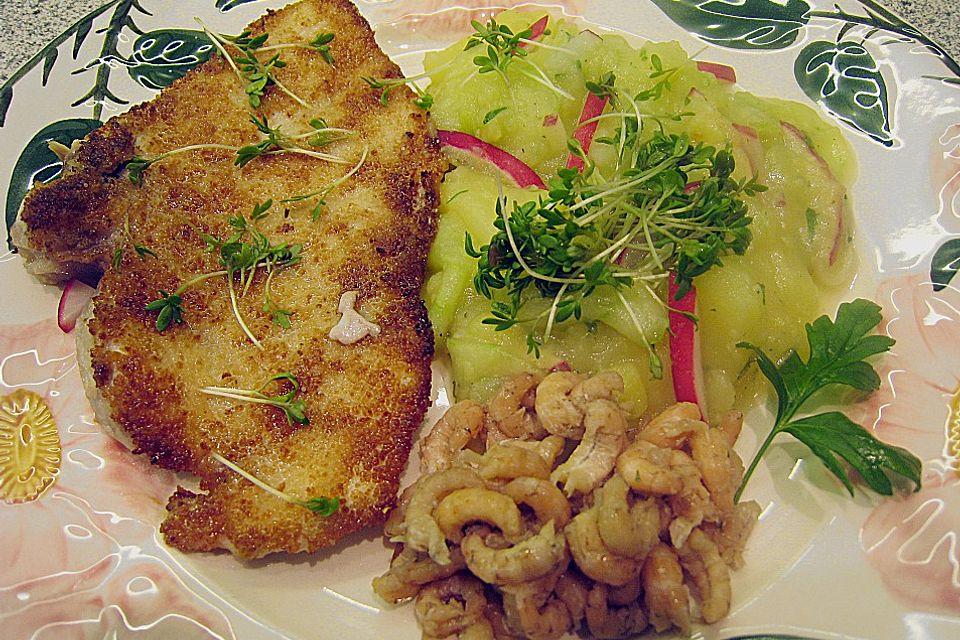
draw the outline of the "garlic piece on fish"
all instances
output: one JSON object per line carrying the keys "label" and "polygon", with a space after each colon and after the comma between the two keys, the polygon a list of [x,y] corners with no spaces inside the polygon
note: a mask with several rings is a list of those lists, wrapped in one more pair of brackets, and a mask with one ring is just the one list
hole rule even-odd
{"label": "garlic piece on fish", "polygon": [[366,336],[377,337],[382,329],[378,325],[369,321],[354,309],[358,295],[358,291],[347,291],[341,295],[338,306],[338,311],[342,314],[341,318],[328,334],[329,338],[345,345],[351,345],[361,340]]}

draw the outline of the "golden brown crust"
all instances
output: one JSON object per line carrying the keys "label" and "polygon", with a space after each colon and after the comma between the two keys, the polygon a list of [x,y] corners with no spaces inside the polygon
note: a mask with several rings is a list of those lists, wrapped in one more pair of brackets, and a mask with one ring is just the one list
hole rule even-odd
{"label": "golden brown crust", "polygon": [[[141,187],[131,184],[122,168],[132,156],[152,157],[175,148],[200,142],[239,145],[260,141],[240,81],[218,56],[197,68],[154,99],[108,122],[85,140],[59,180],[39,187],[27,198],[21,218],[27,252],[59,264],[64,278],[90,268],[104,272],[87,328],[92,342],[88,368],[97,388],[94,402],[108,408],[109,418],[130,436],[137,450],[162,467],[199,475],[203,494],[180,490],[171,498],[162,531],[170,544],[185,550],[227,549],[250,558],[277,551],[310,551],[332,544],[350,532],[382,521],[393,501],[414,433],[429,403],[432,334],[419,293],[428,249],[435,233],[439,178],[445,166],[424,114],[410,104],[409,93],[397,92],[385,107],[360,77],[398,76],[400,70],[379,51],[369,27],[347,0],[307,0],[255,21],[253,31],[269,30],[271,43],[304,42],[320,31],[334,31],[334,68],[313,51],[284,48],[279,80],[314,107],[307,110],[274,88],[269,88],[260,112],[289,132],[316,117],[358,133],[328,149],[355,162],[367,145],[369,157],[354,177],[330,193],[319,220],[311,220],[312,205],[276,204],[259,226],[272,242],[303,243],[302,263],[274,275],[272,296],[293,312],[291,329],[279,329],[262,310],[264,278],[260,274],[240,301],[242,316],[263,345],[262,351],[244,336],[232,313],[224,276],[208,280],[183,293],[184,322],[158,334],[145,304],[192,276],[218,269],[217,255],[205,252],[202,234],[229,235],[227,220],[270,198],[277,201],[317,189],[345,173],[350,167],[292,154],[261,157],[239,169],[230,151],[204,150],[174,155],[147,168]],[[292,372],[300,382],[310,424],[290,426],[280,410],[202,395],[198,388],[211,385],[256,388],[273,374]],[[214,450],[295,497],[341,496],[345,506],[326,519],[275,498],[210,459]],[[349,289],[359,291],[358,310],[383,329],[379,336],[347,347],[325,337],[338,319],[338,296]],[[133,243],[150,247],[158,258],[138,258]],[[119,271],[109,266],[116,249],[123,251]]]}

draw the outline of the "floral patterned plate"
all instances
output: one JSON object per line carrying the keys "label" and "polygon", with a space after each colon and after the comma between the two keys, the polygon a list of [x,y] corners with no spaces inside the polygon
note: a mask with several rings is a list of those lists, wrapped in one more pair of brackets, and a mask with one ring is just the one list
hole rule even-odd
{"label": "floral patterned plate", "polygon": [[[887,330],[898,343],[882,364],[885,385],[855,411],[881,438],[913,449],[925,462],[924,489],[890,501],[861,495],[851,501],[800,446],[777,445],[750,489],[765,509],[748,549],[746,568],[734,575],[734,604],[727,620],[695,632],[704,638],[775,637],[886,639],[960,638],[960,277],[960,66],[921,33],[872,0],[561,0],[543,0],[538,6],[641,38],[677,40],[698,57],[734,65],[745,89],[814,104],[841,127],[858,153],[860,172],[853,194],[864,267],[850,295],[868,296],[883,304]],[[411,607],[387,607],[373,596],[369,581],[387,566],[389,552],[372,531],[320,554],[242,563],[227,555],[184,555],[165,547],[156,530],[177,479],[129,453],[94,425],[77,371],[72,337],[56,327],[57,289],[40,285],[25,274],[18,255],[7,250],[0,259],[3,299],[0,309],[0,632],[5,638],[153,637],[158,638],[419,638]],[[111,0],[59,36],[0,88],[0,182],[6,185],[5,215],[8,228],[30,183],[54,177],[60,167],[47,142],[69,143],[131,104],[150,97],[211,54],[210,44],[196,31],[195,15],[221,32],[233,32],[282,0]],[[423,50],[441,47],[468,32],[470,19],[484,19],[495,11],[479,0],[356,0],[387,52],[407,71],[416,71]],[[756,446],[756,432],[748,428],[739,446],[745,453]],[[517,3],[493,0],[497,8]]]}

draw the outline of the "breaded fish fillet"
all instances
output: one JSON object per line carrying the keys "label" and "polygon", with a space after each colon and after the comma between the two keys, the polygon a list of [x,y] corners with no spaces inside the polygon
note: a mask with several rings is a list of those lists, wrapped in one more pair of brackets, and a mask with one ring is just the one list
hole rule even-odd
{"label": "breaded fish fillet", "polygon": [[[252,34],[269,33],[268,45],[309,42],[319,33],[333,33],[331,65],[316,49],[284,48],[259,54],[264,61],[277,52],[287,66],[275,69],[275,79],[309,106],[303,106],[276,86],[268,86],[257,115],[289,136],[312,132],[321,117],[329,127],[351,130],[352,135],[316,149],[343,160],[339,163],[288,152],[258,156],[241,168],[232,149],[202,149],[177,153],[150,165],[138,185],[129,180],[127,163],[135,156],[150,159],[186,145],[217,144],[234,147],[262,142],[243,83],[221,56],[215,56],[150,101],[112,119],[89,135],[67,159],[62,177],[30,192],[13,233],[29,268],[45,281],[103,273],[87,322],[79,328],[79,360],[99,422],[127,434],[135,449],[162,467],[199,476],[202,494],[180,488],[170,500],[161,529],[168,543],[187,552],[225,548],[243,557],[316,550],[383,519],[393,503],[414,433],[429,405],[432,334],[420,295],[427,251],[435,233],[438,184],[445,165],[424,113],[411,104],[408,90],[397,90],[385,106],[361,77],[400,77],[399,69],[380,51],[367,24],[347,0],[304,0],[252,23]],[[266,269],[258,269],[248,285],[233,277],[239,312],[261,349],[245,334],[233,312],[226,274],[203,280],[182,293],[182,324],[173,322],[162,332],[155,327],[158,314],[145,306],[195,276],[223,269],[218,251],[207,251],[209,237],[227,239],[235,230],[228,221],[271,199],[274,204],[255,225],[272,244],[303,244],[300,262],[272,273],[268,301],[291,312],[289,329],[274,324],[265,306]],[[256,390],[280,372],[295,376],[310,424],[290,423],[280,408],[201,393],[204,387]],[[358,291],[356,309],[382,331],[348,346],[327,337],[340,318],[338,302],[347,291]],[[327,518],[273,496],[212,459],[214,451],[292,498],[339,497],[340,509]],[[315,215],[319,197],[284,203],[280,201],[326,188],[348,172],[366,154],[358,172],[330,190]],[[292,388],[282,379],[263,389],[266,395],[281,395]],[[307,135],[294,144],[311,150]]]}

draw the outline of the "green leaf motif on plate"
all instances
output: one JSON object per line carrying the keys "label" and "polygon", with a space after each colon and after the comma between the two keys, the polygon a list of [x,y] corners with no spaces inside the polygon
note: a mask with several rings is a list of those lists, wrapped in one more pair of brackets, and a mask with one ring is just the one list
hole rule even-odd
{"label": "green leaf motif on plate", "polygon": [[29,141],[18,159],[11,176],[7,194],[5,214],[7,229],[7,242],[12,250],[9,231],[18,214],[22,200],[36,181],[48,181],[58,176],[62,166],[60,160],[49,148],[49,142],[56,141],[69,147],[73,141],[82,138],[102,123],[95,119],[67,119],[48,124]]}
{"label": "green leaf motif on plate", "polygon": [[930,275],[934,291],[939,291],[945,288],[949,284],[960,269],[960,238],[956,238],[946,242],[937,249],[932,259]]}
{"label": "green leaf motif on plate", "polygon": [[213,45],[201,30],[163,29],[141,34],[134,43],[128,70],[129,75],[140,84],[150,89],[159,90],[168,86],[174,81],[184,75],[192,68],[209,59],[213,50]]}
{"label": "green leaf motif on plate", "polygon": [[810,99],[823,105],[842,122],[864,133],[885,146],[891,146],[894,141],[890,131],[888,101],[886,85],[877,63],[861,43],[850,41],[837,42],[825,41],[815,41],[805,46],[795,61],[794,70],[795,78],[801,88]]}
{"label": "green leaf motif on plate", "polygon": [[794,44],[799,32],[807,24],[810,5],[803,0],[786,0],[785,4],[769,0],[652,0],[670,19],[688,31],[715,45],[737,49],[782,49]]}
{"label": "green leaf motif on plate", "polygon": [[228,11],[238,6],[251,2],[258,1],[256,0],[216,0],[216,8],[224,12]]}

